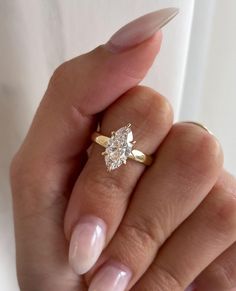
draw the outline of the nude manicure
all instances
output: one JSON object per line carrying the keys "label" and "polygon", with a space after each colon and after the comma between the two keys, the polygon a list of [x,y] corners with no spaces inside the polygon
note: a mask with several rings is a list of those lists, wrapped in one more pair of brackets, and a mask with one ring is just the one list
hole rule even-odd
{"label": "nude manicure", "polygon": [[115,52],[119,52],[124,51],[132,47],[137,45],[151,37],[159,30],[170,21],[178,14],[179,10],[178,8],[165,8],[145,15],[141,17],[134,20],[123,27],[114,34],[105,46],[110,51]]}
{"label": "nude manicure", "polygon": [[121,264],[116,262],[112,262],[105,264],[98,272],[93,279],[89,287],[88,291],[124,291],[128,285],[129,282],[131,278],[131,272],[128,268]]}
{"label": "nude manicure", "polygon": [[71,237],[69,252],[69,261],[74,271],[78,274],[83,274],[90,270],[96,262],[100,255],[104,247],[106,234],[106,226],[103,220],[99,218],[92,216],[86,216],[88,217],[83,217],[75,227]]}

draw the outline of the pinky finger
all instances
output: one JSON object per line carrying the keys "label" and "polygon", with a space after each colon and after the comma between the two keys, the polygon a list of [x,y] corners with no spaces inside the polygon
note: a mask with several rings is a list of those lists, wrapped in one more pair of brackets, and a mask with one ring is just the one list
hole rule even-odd
{"label": "pinky finger", "polygon": [[191,289],[194,291],[208,291],[212,290],[217,291],[236,291],[236,243],[235,243],[204,270],[194,282]]}
{"label": "pinky finger", "polygon": [[[229,248],[214,261],[201,273],[192,285],[192,290],[195,291],[212,291],[210,290],[219,291],[236,291],[236,243],[235,243]],[[236,183],[235,178],[226,172],[223,173],[219,182],[227,191],[232,193],[236,193]],[[235,194],[232,195],[235,197]]]}

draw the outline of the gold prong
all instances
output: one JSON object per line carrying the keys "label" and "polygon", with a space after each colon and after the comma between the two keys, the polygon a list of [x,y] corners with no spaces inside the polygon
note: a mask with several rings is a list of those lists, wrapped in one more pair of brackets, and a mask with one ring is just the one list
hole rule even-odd
{"label": "gold prong", "polygon": [[102,151],[102,156],[103,156],[108,154],[104,151],[103,153]]}
{"label": "gold prong", "polygon": [[133,141],[132,144],[135,145],[136,143],[136,141]]}
{"label": "gold prong", "polygon": [[128,123],[127,126],[129,129],[131,127],[131,123]]}

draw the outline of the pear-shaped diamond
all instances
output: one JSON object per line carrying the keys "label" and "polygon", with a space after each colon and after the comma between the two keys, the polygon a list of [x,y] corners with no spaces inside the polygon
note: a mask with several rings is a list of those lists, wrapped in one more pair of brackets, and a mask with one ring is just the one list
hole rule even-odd
{"label": "pear-shaped diamond", "polygon": [[132,154],[133,140],[133,135],[130,124],[128,124],[128,125],[119,129],[115,132],[113,132],[111,137],[109,140],[108,145],[104,153],[105,155],[105,161],[108,171],[114,170],[115,169],[126,163],[127,158]]}

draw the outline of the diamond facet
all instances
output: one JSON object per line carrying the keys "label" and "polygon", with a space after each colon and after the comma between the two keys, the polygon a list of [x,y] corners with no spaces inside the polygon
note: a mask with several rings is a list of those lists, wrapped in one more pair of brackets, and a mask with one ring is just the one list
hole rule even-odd
{"label": "diamond facet", "polygon": [[133,139],[133,134],[131,129],[131,125],[130,124],[126,126],[119,129],[115,132],[113,132],[111,137],[109,140],[108,145],[104,153],[105,155],[105,161],[108,171],[114,170],[115,169],[119,167],[123,164],[126,164],[126,161],[129,156],[132,155]]}

